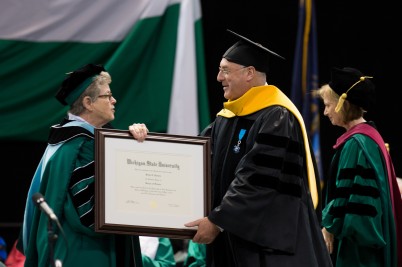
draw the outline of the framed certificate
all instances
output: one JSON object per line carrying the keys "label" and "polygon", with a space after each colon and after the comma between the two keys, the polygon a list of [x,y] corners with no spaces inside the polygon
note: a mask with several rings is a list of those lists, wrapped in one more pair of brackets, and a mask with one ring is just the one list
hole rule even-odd
{"label": "framed certificate", "polygon": [[114,233],[175,238],[180,239],[192,239],[197,229],[184,227],[185,223],[207,216],[211,207],[210,194],[211,182],[210,165],[210,137],[187,136],[153,133],[149,133],[147,139],[141,143],[135,140],[128,130],[95,129],[95,231],[99,232]]}

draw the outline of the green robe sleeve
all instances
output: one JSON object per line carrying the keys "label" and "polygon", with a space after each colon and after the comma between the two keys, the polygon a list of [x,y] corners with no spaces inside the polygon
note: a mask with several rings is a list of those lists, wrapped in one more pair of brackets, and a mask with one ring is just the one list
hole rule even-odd
{"label": "green robe sleeve", "polygon": [[142,255],[143,267],[172,267],[176,266],[174,255],[173,248],[169,239],[167,238],[159,238],[159,243],[157,251],[154,259],[152,259],[144,254]]}

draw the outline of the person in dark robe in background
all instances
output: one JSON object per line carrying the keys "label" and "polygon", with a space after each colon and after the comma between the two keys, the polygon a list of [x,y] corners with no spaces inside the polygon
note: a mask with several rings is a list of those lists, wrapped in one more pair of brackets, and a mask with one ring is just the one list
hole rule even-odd
{"label": "person in dark robe in background", "polygon": [[320,267],[333,266],[324,242],[316,209],[320,210],[319,202],[321,192],[316,164],[302,116],[295,106],[280,89],[267,83],[268,64],[271,60],[284,58],[274,52],[234,32],[229,31],[239,40],[224,53],[220,63],[217,79],[222,85],[224,96],[228,101],[224,103],[214,122],[201,133],[211,137],[212,163],[212,210],[207,217],[184,224],[189,227],[198,226],[197,232],[192,240],[197,243],[207,244],[207,266],[218,267],[255,267],[274,266],[289,267],[297,266]]}
{"label": "person in dark robe in background", "polygon": [[[89,266],[108,267],[142,266],[141,252],[138,236],[129,236],[96,232],[94,228],[95,218],[94,206],[95,202],[95,156],[94,129],[99,128],[110,127],[110,123],[114,118],[116,100],[112,94],[110,86],[112,76],[100,65],[88,64],[67,75],[59,89],[55,98],[64,105],[68,105],[69,109],[66,116],[61,123],[51,127],[48,140],[48,145],[33,177],[27,196],[22,232],[18,247],[26,257],[24,266],[35,267],[61,266],[66,267],[85,267]],[[134,124],[128,127],[138,141],[142,142],[147,135],[148,130],[144,124]],[[45,201],[52,210],[50,215],[48,208],[42,212],[39,205]]]}
{"label": "person in dark robe in background", "polygon": [[368,121],[363,117],[375,105],[375,87],[371,77],[354,68],[347,67],[343,68],[333,68],[331,72],[331,81],[312,93],[324,101],[324,115],[328,117],[333,125],[341,127],[347,131],[338,138],[334,146],[335,152],[328,172],[325,194],[324,208],[322,214],[322,229],[328,250],[332,255],[334,266],[338,267],[361,266],[368,267],[373,266],[402,267],[402,202],[392,161],[384,141],[373,121]]}

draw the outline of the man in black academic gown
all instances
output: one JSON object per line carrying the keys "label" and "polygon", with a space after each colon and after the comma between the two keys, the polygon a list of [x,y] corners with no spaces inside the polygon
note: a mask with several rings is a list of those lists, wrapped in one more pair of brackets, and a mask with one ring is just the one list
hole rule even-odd
{"label": "man in black academic gown", "polygon": [[224,107],[217,115],[216,119],[201,135],[211,136],[212,162],[212,210],[207,217],[186,224],[186,226],[199,226],[193,241],[198,243],[207,244],[207,266],[224,267],[247,266],[251,267],[266,266],[293,266],[320,267],[332,266],[324,241],[317,216],[320,210],[319,201],[320,196],[319,179],[314,158],[306,131],[302,116],[292,102],[276,87],[267,83],[266,78],[269,60],[283,58],[270,50],[236,33],[229,31],[240,40],[225,52],[220,63],[217,79],[222,85],[225,99]]}

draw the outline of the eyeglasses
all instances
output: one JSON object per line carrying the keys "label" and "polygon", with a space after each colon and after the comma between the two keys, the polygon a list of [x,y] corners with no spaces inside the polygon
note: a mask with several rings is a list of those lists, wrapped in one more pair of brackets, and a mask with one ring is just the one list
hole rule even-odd
{"label": "eyeglasses", "polygon": [[225,68],[219,67],[219,73],[221,73],[226,76],[230,74],[231,73],[232,73],[236,72],[245,68],[247,68],[247,66],[244,66],[240,68],[235,70],[230,70]]}
{"label": "eyeglasses", "polygon": [[108,98],[110,102],[113,96],[111,92],[110,94],[98,95],[98,98]]}

